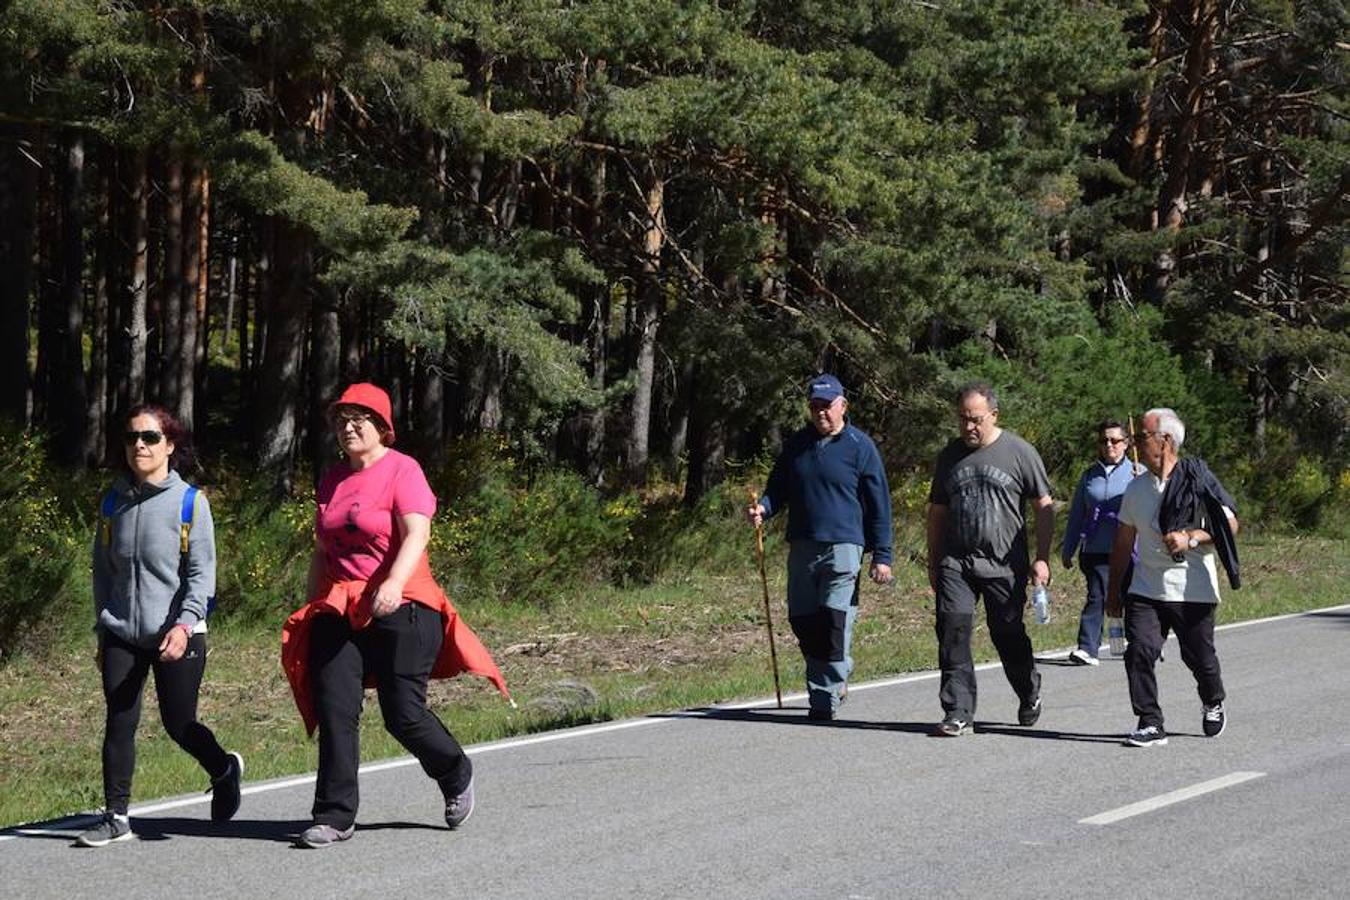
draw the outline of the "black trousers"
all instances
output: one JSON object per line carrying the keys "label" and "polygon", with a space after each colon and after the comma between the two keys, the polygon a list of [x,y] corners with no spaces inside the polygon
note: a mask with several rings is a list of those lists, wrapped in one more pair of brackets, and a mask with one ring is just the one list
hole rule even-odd
{"label": "black trousers", "polygon": [[311,626],[309,670],[318,720],[319,760],[313,814],[314,822],[345,830],[355,823],[359,802],[358,771],[360,759],[359,722],[363,699],[363,678],[368,671],[377,681],[377,694],[386,730],[417,758],[426,774],[437,781],[446,797],[459,793],[468,785],[472,771],[471,762],[451,734],[426,705],[427,681],[443,641],[444,620],[437,612],[414,603],[406,603],[390,615],[374,619],[364,630],[353,632],[345,616],[318,616]]}
{"label": "black trousers", "polygon": [[1141,726],[1163,726],[1164,718],[1158,699],[1158,690],[1155,668],[1168,628],[1177,635],[1183,662],[1194,675],[1202,704],[1213,706],[1226,698],[1214,641],[1215,604],[1162,602],[1129,594],[1126,599],[1124,621],[1128,645],[1124,660],[1132,706]]}
{"label": "black trousers", "polygon": [[223,775],[228,767],[228,757],[210,730],[196,720],[198,697],[206,660],[206,639],[204,634],[191,635],[183,657],[173,662],[160,662],[158,649],[138,647],[105,632],[101,637],[102,655],[102,684],[106,705],[105,731],[102,752],[105,805],[110,811],[125,815],[128,809],[135,762],[135,733],[140,719],[143,688],[149,672],[153,670],[156,693],[162,722],[168,735],[194,758],[212,779]]}
{"label": "black trousers", "polygon": [[957,569],[944,566],[939,569],[935,630],[939,646],[940,701],[944,711],[972,720],[976,710],[977,690],[971,643],[976,602],[983,598],[991,638],[1002,662],[1006,678],[1021,702],[1039,695],[1040,675],[1036,669],[1032,646],[1023,621],[1027,576],[1023,574],[987,578],[974,575],[967,566]]}

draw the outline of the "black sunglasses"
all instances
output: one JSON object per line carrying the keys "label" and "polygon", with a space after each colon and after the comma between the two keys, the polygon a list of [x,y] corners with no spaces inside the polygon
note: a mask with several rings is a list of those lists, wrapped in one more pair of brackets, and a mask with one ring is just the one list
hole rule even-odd
{"label": "black sunglasses", "polygon": [[165,437],[161,431],[154,430],[136,431],[132,430],[125,432],[123,437],[125,445],[130,447],[135,445],[138,440],[143,442],[148,446],[153,446],[158,444]]}

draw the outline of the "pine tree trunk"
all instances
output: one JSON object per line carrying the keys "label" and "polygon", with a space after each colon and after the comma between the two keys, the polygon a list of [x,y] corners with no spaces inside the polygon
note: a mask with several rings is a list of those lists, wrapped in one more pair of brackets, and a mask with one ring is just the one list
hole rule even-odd
{"label": "pine tree trunk", "polygon": [[339,394],[339,369],[341,342],[338,296],[332,286],[322,285],[315,291],[315,302],[311,326],[309,372],[311,387],[309,422],[309,457],[316,475],[322,472],[332,457],[332,441],[327,412],[328,406]]}
{"label": "pine tree trunk", "polygon": [[[1193,160],[1207,93],[1206,77],[1211,65],[1211,57],[1218,26],[1218,0],[1191,0],[1189,7],[1190,30],[1183,68],[1184,80],[1182,95],[1179,101],[1178,121],[1170,142],[1171,152],[1167,160],[1167,174],[1157,204],[1159,229],[1177,233],[1182,227],[1188,207],[1187,194]],[[1155,258],[1150,296],[1158,303],[1174,281],[1177,262],[1176,252],[1170,248],[1159,252]]]}
{"label": "pine tree trunk", "polygon": [[0,125],[0,272],[4,273],[0,280],[0,414],[26,426],[29,419],[29,326],[33,244],[36,211],[38,167],[31,157],[35,155],[31,133],[23,126]]}
{"label": "pine tree trunk", "polygon": [[189,289],[185,279],[184,267],[185,245],[184,222],[186,218],[183,161],[175,150],[166,163],[165,176],[163,256],[163,282],[159,305],[160,355],[160,372],[158,401],[181,418],[183,414],[183,386],[186,374],[182,368],[185,331],[183,319],[183,296]]}
{"label": "pine tree trunk", "polygon": [[445,399],[444,382],[440,368],[440,360],[426,349],[418,350],[415,358],[414,403],[415,445],[423,451],[433,452],[439,448],[444,436],[444,419]]}
{"label": "pine tree trunk", "polygon": [[178,295],[178,342],[175,352],[174,368],[177,372],[178,390],[176,416],[191,431],[194,422],[198,325],[198,302],[199,282],[203,267],[202,246],[199,231],[203,208],[199,165],[189,161],[182,166],[182,264],[180,288]]}
{"label": "pine tree trunk", "polygon": [[639,266],[634,328],[636,347],[634,368],[635,386],[630,408],[628,437],[625,464],[630,483],[642,483],[645,479],[648,460],[656,345],[663,291],[660,275],[660,260],[664,242],[664,178],[656,162],[649,162],[643,198],[646,216]]}
{"label": "pine tree trunk", "polygon": [[149,264],[149,176],[147,152],[141,148],[127,155],[127,170],[121,179],[126,191],[127,229],[129,261],[125,269],[130,281],[123,287],[127,296],[124,332],[126,368],[125,391],[118,411],[119,416],[132,406],[144,402],[146,396],[148,341],[147,331]]}
{"label": "pine tree trunk", "polygon": [[726,433],[725,413],[715,399],[717,390],[707,365],[696,366],[691,374],[690,391],[692,396],[703,398],[701,402],[691,403],[688,470],[683,501],[686,506],[693,507],[711,490],[725,479]]}
{"label": "pine tree trunk", "polygon": [[305,229],[278,219],[275,223],[275,258],[287,260],[286,269],[273,272],[266,316],[267,337],[262,362],[257,374],[255,456],[259,468],[271,478],[274,492],[280,496],[289,496],[294,486],[293,455],[300,428],[299,402],[303,395],[301,382],[303,341],[308,311],[307,299],[312,267],[311,251],[312,237]]}
{"label": "pine tree trunk", "polygon": [[89,374],[89,401],[87,405],[85,463],[95,467],[104,461],[107,443],[106,419],[108,396],[110,285],[112,281],[111,267],[112,189],[111,167],[113,158],[111,151],[105,147],[100,154],[98,170],[97,207],[95,230],[95,255],[93,272],[91,348]]}
{"label": "pine tree trunk", "polygon": [[87,443],[87,398],[83,353],[83,343],[84,205],[85,157],[83,136],[74,131],[66,140],[65,169],[62,175],[61,220],[61,279],[59,314],[49,375],[51,388],[49,399],[49,420],[53,428],[55,456],[58,461],[69,466],[81,465],[94,451]]}

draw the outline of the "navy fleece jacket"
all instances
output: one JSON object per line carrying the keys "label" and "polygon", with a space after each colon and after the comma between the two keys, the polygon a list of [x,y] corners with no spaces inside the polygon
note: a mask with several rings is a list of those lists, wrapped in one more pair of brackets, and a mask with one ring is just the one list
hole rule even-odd
{"label": "navy fleece jacket", "polygon": [[760,503],[768,517],[788,508],[787,540],[806,539],[830,543],[855,543],[872,552],[874,565],[893,563],[891,506],[888,485],[879,453],[871,438],[849,423],[836,435],[822,438],[813,426],[807,426],[790,437],[776,461]]}

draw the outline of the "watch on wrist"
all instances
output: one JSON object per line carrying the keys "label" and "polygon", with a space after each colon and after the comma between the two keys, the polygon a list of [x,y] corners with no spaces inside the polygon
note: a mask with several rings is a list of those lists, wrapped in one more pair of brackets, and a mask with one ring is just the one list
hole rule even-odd
{"label": "watch on wrist", "polygon": [[1192,534],[1188,532],[1188,547],[1193,550],[1199,546],[1199,540]]}

